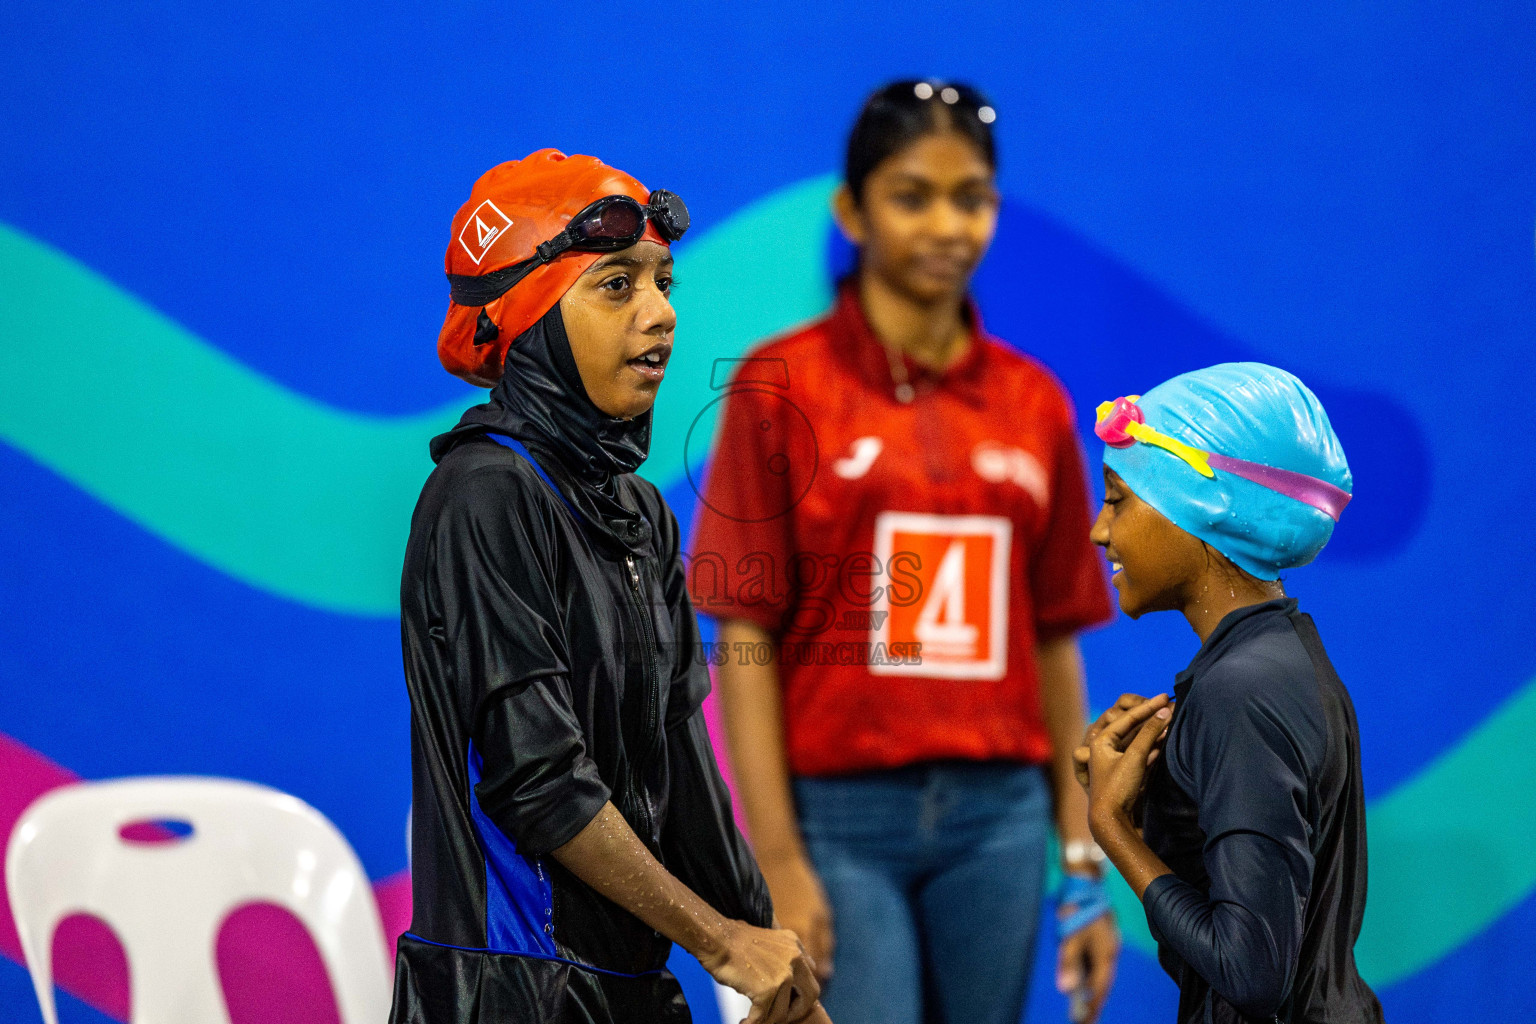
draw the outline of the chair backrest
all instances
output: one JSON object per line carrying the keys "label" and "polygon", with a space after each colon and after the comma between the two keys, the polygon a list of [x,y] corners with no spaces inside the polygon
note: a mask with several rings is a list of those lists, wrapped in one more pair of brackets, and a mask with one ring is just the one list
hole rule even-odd
{"label": "chair backrest", "polygon": [[[327,969],[343,1024],[377,1024],[387,1018],[390,1002],[388,963],[380,918],[371,888],[351,847],[327,819],[299,799],[260,785],[230,780],[183,777],[159,777],[84,783],[53,790],[30,805],[16,822],[6,853],[6,881],[17,931],[46,1024],[57,1024],[52,978],[52,937],[61,919],[76,913],[98,917],[114,929],[124,948],[130,972],[131,1020],[136,1024],[211,1024],[229,1021],[216,966],[215,944],[220,926],[233,908],[263,901],[286,908],[308,929]],[[143,821],[186,821],[193,827],[187,837],[153,844],[127,841],[118,834],[124,826]]]}

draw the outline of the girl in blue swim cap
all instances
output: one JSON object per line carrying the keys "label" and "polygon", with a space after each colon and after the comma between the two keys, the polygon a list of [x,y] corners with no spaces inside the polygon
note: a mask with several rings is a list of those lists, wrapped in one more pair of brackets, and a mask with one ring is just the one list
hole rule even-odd
{"label": "girl in blue swim cap", "polygon": [[1100,405],[1096,432],[1105,442],[1105,502],[1091,533],[1111,561],[1121,609],[1133,618],[1163,609],[1182,612],[1203,643],[1191,664],[1175,678],[1174,699],[1127,694],[1093,724],[1074,757],[1088,794],[1093,835],[1141,900],[1163,964],[1180,988],[1179,1021],[1381,1022],[1381,1005],[1356,970],[1353,949],[1363,918],[1367,877],[1365,812],[1355,711],[1309,617],[1286,595],[1280,573],[1311,561],[1326,544],[1353,488],[1342,448],[1317,398],[1293,375],[1264,364],[1235,362],[1181,375],[1142,395]]}

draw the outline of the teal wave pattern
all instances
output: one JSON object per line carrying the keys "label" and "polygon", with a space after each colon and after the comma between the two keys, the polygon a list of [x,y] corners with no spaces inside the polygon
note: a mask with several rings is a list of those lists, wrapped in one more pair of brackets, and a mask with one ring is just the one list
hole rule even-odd
{"label": "teal wave pattern", "polygon": [[[453,424],[470,399],[417,415],[384,417],[341,410],[296,393],[254,372],[70,257],[16,230],[0,228],[0,437],[153,534],[235,579],[293,601],[339,613],[381,617],[397,614],[398,575],[411,510],[430,467],[425,441]],[[698,412],[710,405],[710,358],[738,356],[751,343],[819,313],[830,301],[820,258],[829,224],[830,176],[791,186],[746,208],[678,253],[679,352],[656,408],[656,446],[644,473],[664,485],[683,477],[683,441]],[[67,368],[111,364],[115,387],[88,393],[90,420],[61,418],[60,412],[80,406],[82,377]],[[739,273],[742,262],[768,237],[786,257],[771,275]]]}
{"label": "teal wave pattern", "polygon": [[[385,617],[396,614],[398,569],[411,507],[430,466],[424,441],[454,422],[465,402],[411,416],[381,417],[339,410],[291,391],[249,369],[64,254],[20,232],[0,224],[0,437],[164,541],[235,579],[293,601],[344,614]],[[1477,934],[1536,889],[1536,792],[1524,782],[1536,774],[1536,682],[1532,680],[1465,738],[1369,809],[1372,875],[1368,920],[1357,951],[1362,970],[1372,983],[1383,987],[1420,971]],[[684,440],[691,429],[710,437],[713,360],[738,356],[752,343],[817,315],[831,301],[822,261],[833,178],[827,175],[795,184],[748,207],[678,252],[679,352],[657,406],[656,445],[643,473],[660,486],[672,485],[684,472]],[[118,382],[111,391],[90,393],[90,422],[59,416],[82,400],[76,378],[59,367],[112,364]],[[1138,903],[1124,885],[1114,886],[1114,898],[1129,944],[1148,952],[1154,947]],[[766,280],[763,261],[749,257],[769,237],[780,257]],[[214,414],[232,404],[246,413],[236,420]]]}

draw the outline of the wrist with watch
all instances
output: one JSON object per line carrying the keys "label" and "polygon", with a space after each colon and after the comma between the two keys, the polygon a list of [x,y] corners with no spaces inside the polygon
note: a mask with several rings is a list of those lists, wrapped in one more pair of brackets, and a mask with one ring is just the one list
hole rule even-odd
{"label": "wrist with watch", "polygon": [[[1062,843],[1061,852],[1064,873],[1057,896],[1058,911],[1057,936],[1059,942],[1064,942],[1111,912],[1108,890],[1102,876],[1106,855],[1095,841],[1072,838]],[[1069,993],[1069,1019],[1074,1022],[1089,1020],[1092,996],[1085,971],[1080,977],[1080,984]]]}
{"label": "wrist with watch", "polygon": [[1100,875],[1107,855],[1094,840],[1072,839],[1063,843],[1061,848],[1063,867],[1066,873]]}

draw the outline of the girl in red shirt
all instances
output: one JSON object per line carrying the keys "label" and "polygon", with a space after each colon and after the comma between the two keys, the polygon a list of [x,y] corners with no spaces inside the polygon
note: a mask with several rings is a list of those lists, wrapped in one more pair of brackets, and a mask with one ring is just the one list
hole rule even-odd
{"label": "girl in red shirt", "polygon": [[966,290],[996,227],[994,109],[972,88],[938,82],[904,80],[873,94],[854,127],[834,214],[860,256],[826,320],[753,350],[733,376],[698,520],[690,578],[697,608],[718,618],[726,658],[718,673],[726,728],[747,823],[782,926],[796,930],[827,980],[823,1001],[838,1024],[918,1024],[925,1012],[968,1024],[1017,1024],[1026,997],[1053,813],[1067,875],[1058,984],[1079,994],[1076,1017],[1095,1018],[1112,980],[1120,939],[1108,911],[1071,753],[1085,727],[1085,693],[1076,633],[1112,615],[1102,570],[1089,541],[1089,497],[1071,402],[1048,369],[987,335]]}

